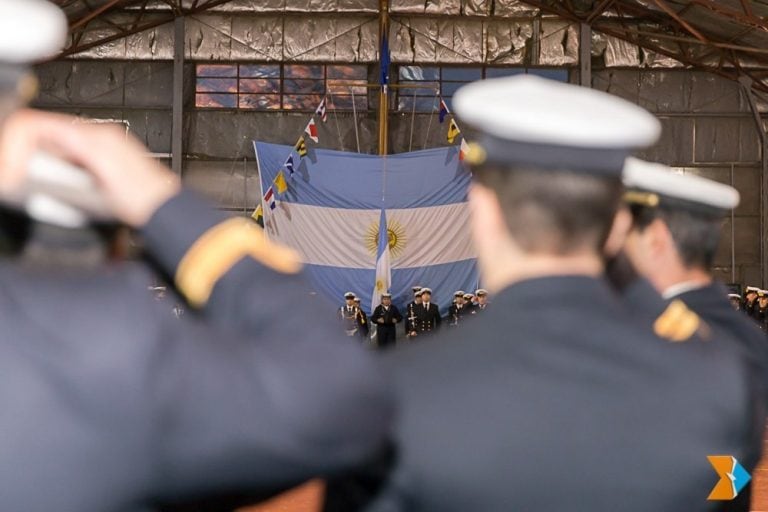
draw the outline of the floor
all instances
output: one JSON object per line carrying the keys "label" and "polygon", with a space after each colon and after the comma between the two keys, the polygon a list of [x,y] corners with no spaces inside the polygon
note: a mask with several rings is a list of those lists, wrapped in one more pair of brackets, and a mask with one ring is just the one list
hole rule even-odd
{"label": "floor", "polygon": [[756,470],[752,473],[752,506],[751,508],[753,512],[768,512],[768,430],[764,444],[764,455],[763,460]]}

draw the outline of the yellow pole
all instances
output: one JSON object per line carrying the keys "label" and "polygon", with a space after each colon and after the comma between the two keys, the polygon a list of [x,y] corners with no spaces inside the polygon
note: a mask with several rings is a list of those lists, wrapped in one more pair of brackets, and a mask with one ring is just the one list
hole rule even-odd
{"label": "yellow pole", "polygon": [[[379,97],[379,138],[378,143],[379,151],[379,155],[386,155],[388,152],[388,109],[389,105],[388,98],[388,85],[381,85]],[[388,15],[388,0],[380,0],[379,35],[380,61],[383,58],[384,40],[388,33],[389,22]]]}

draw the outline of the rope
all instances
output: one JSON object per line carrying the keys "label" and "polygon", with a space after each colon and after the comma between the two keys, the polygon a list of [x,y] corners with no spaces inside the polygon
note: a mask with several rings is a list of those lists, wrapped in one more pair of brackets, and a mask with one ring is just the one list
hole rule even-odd
{"label": "rope", "polygon": [[433,99],[433,104],[432,109],[429,120],[425,138],[423,149],[427,149],[428,139],[429,141],[429,135],[431,127],[435,112],[435,100],[437,99],[439,92],[437,89],[435,92],[435,96]]}
{"label": "rope", "polygon": [[416,90],[414,90],[412,104],[412,116],[410,129],[409,146],[409,152],[413,151],[412,150],[413,137],[414,125],[416,109]]}
{"label": "rope", "polygon": [[356,102],[355,98],[354,89],[350,87],[350,91],[352,95],[352,102],[354,121],[355,134],[357,146],[357,152],[361,154],[360,148],[360,144],[358,126],[358,121],[356,109]]}
{"label": "rope", "polygon": [[342,137],[340,127],[338,116],[338,111],[336,107],[335,102],[333,95],[329,89],[328,93],[334,106],[334,112],[333,110],[335,123],[337,130],[341,151],[345,151]]}

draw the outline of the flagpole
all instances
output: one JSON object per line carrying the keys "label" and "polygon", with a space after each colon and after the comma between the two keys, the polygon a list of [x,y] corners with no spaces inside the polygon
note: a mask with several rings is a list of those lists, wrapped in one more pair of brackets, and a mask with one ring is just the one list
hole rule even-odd
{"label": "flagpole", "polygon": [[[386,155],[388,152],[388,85],[384,75],[389,71],[382,68],[380,80],[379,111],[379,155]],[[380,66],[388,66],[388,31],[389,27],[388,8],[388,0],[380,0],[379,32]]]}

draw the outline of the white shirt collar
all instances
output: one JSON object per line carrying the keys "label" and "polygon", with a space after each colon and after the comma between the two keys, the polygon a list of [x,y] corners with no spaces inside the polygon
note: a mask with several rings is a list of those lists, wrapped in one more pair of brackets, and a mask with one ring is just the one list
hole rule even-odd
{"label": "white shirt collar", "polygon": [[678,283],[669,287],[663,291],[662,296],[665,300],[669,300],[684,293],[702,288],[708,285],[695,281],[687,281],[685,282]]}

